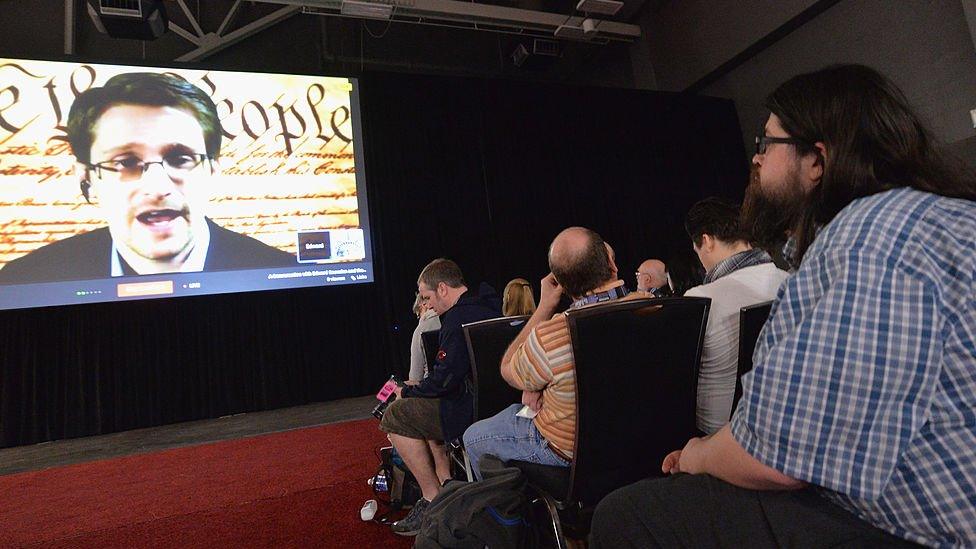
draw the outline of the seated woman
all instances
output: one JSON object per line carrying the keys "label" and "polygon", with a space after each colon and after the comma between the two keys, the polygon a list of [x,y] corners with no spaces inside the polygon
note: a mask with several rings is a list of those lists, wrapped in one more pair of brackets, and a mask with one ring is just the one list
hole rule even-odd
{"label": "seated woman", "polygon": [[687,290],[702,284],[705,276],[705,270],[696,254],[690,249],[686,249],[681,251],[674,255],[666,262],[668,282],[674,296],[683,296]]}
{"label": "seated woman", "polygon": [[418,319],[418,324],[412,335],[410,350],[410,367],[407,383],[417,383],[425,377],[427,364],[421,338],[422,333],[440,329],[440,321],[436,312],[428,306],[427,302],[423,300],[418,292],[415,296],[413,311]]}
{"label": "seated woman", "polygon": [[503,293],[503,299],[502,312],[504,316],[510,316],[531,315],[536,309],[536,304],[530,283],[526,280],[521,278],[517,278],[510,281],[506,286]]}

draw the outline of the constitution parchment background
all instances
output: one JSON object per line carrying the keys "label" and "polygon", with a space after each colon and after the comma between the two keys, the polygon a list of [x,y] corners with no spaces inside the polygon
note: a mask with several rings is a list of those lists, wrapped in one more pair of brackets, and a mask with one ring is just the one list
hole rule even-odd
{"label": "constitution parchment background", "polygon": [[64,135],[70,105],[78,94],[93,86],[101,86],[113,75],[130,72],[163,72],[178,75],[201,88],[213,97],[224,131],[218,174],[213,177],[209,216],[223,226],[292,253],[296,252],[296,231],[360,228],[350,99],[352,84],[345,78],[120,66],[8,59],[0,58],[0,266],[45,244],[106,225],[98,206],[86,202],[81,194],[74,159]]}

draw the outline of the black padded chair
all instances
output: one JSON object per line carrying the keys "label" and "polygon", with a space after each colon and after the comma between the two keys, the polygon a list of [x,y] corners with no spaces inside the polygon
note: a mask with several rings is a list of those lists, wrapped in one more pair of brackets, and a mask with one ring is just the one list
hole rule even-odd
{"label": "black padded chair", "polygon": [[[651,476],[661,476],[660,463],[668,452],[681,448],[696,432],[696,407],[698,372],[710,302],[708,298],[673,297],[619,301],[567,312],[576,368],[577,402],[576,447],[570,468],[541,466],[523,462],[512,462],[528,476],[531,485],[542,492],[550,508],[558,509],[577,535],[585,535],[590,514],[598,502],[612,490]],[[562,526],[559,516],[552,516],[553,524],[559,539]]]}
{"label": "black padded chair", "polygon": [[[474,403],[474,421],[486,418],[500,411],[509,405],[521,401],[521,392],[509,386],[501,377],[499,370],[501,361],[508,345],[516,338],[529,316],[513,316],[485,320],[462,325],[471,366],[471,387]],[[470,481],[475,479],[461,439],[451,441],[451,458],[456,478],[463,477]]]}
{"label": "black padded chair", "polygon": [[474,421],[491,417],[510,405],[521,402],[521,391],[510,386],[501,376],[499,371],[501,361],[506,350],[522,329],[529,317],[525,315],[490,319],[462,325],[471,364],[471,371],[474,393]]}
{"label": "black padded chair", "polygon": [[439,349],[439,330],[432,330],[421,333],[421,342],[425,357],[428,371],[432,367],[436,359],[436,355]]}
{"label": "black padded chair", "polygon": [[733,401],[729,418],[734,412],[742,394],[742,387],[741,380],[743,375],[751,370],[753,366],[752,358],[758,338],[771,310],[772,301],[770,301],[741,308],[739,318],[739,331],[738,352],[737,375]]}

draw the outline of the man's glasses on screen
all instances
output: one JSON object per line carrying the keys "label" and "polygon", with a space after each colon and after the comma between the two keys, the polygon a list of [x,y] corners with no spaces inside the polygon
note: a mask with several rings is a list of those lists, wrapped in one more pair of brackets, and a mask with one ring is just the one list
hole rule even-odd
{"label": "man's glasses on screen", "polygon": [[87,165],[94,170],[98,179],[113,181],[130,182],[140,180],[152,165],[160,165],[164,171],[171,179],[178,180],[182,179],[198,168],[206,160],[212,160],[207,154],[197,153],[179,153],[165,156],[162,160],[147,162],[134,156],[121,158]]}

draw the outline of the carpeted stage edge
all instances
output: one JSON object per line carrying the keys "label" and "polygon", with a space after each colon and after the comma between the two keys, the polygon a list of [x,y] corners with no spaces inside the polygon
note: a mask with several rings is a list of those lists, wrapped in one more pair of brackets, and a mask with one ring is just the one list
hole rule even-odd
{"label": "carpeted stage edge", "polygon": [[365,500],[373,497],[366,480],[377,468],[376,450],[387,443],[375,420],[368,419],[49,469],[0,477],[0,547],[91,547],[410,547],[413,539],[396,536],[385,526],[359,520],[359,511]]}

